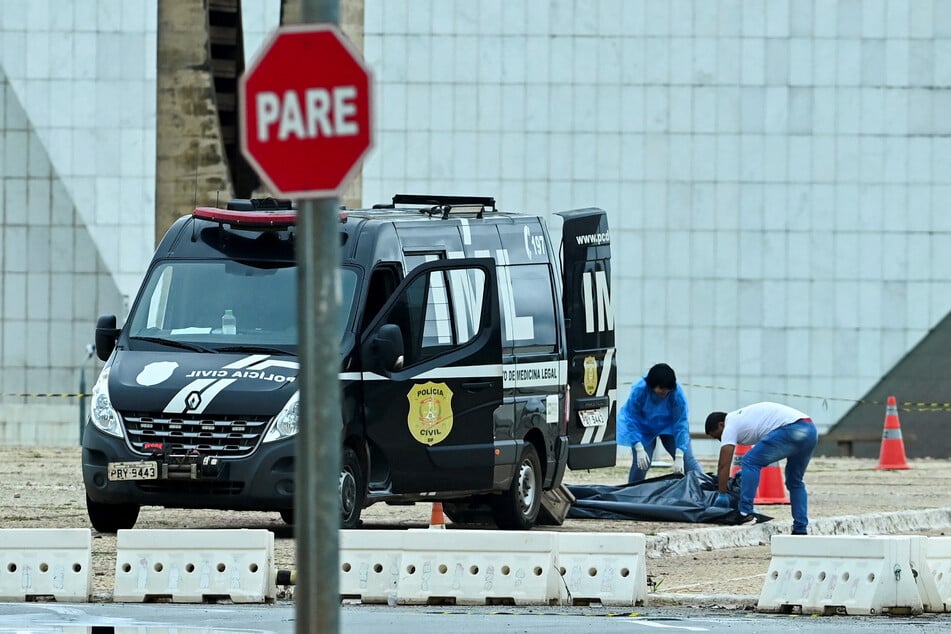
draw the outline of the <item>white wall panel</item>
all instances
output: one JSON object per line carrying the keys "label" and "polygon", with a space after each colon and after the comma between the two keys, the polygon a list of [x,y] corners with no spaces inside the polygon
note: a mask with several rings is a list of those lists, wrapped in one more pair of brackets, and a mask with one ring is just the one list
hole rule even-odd
{"label": "white wall panel", "polygon": [[[717,390],[690,389],[694,398],[717,402],[732,389],[740,400],[783,399],[790,375],[830,409],[819,412],[819,427],[833,423],[950,309],[944,272],[951,266],[951,253],[942,247],[951,231],[951,214],[943,213],[951,187],[950,97],[931,87],[951,85],[948,3],[872,0],[855,2],[596,0],[547,4],[520,1],[365,0],[365,51],[377,85],[377,142],[363,169],[365,201],[376,202],[410,189],[496,195],[502,208],[544,211],[591,205],[607,207],[614,232],[615,296],[629,308],[618,321],[620,339],[634,342],[621,352],[622,383],[640,375],[650,362],[679,360],[678,376],[688,384],[694,374],[706,376],[707,329],[715,323],[717,339],[736,342],[738,360],[709,375]],[[73,213],[88,226],[108,269],[126,294],[133,292],[141,275],[149,248],[154,199],[155,3],[77,2],[67,11],[54,11],[47,1],[0,0],[0,70],[6,78],[0,171],[5,255],[10,231],[29,214],[47,225],[67,226]],[[247,57],[276,23],[280,3],[242,1]],[[79,270],[96,270],[79,241],[73,254]],[[57,267],[48,245],[37,257],[41,271]],[[697,430],[704,412],[692,408]],[[21,272],[11,262],[4,279]],[[36,208],[45,191],[53,202]]]}

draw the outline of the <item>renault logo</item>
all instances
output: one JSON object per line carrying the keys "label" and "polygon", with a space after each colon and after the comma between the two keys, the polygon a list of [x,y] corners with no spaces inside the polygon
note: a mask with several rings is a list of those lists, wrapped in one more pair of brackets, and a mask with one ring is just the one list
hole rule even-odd
{"label": "renault logo", "polygon": [[193,410],[197,409],[201,403],[201,397],[199,392],[193,391],[187,396],[186,400],[186,404],[188,409]]}

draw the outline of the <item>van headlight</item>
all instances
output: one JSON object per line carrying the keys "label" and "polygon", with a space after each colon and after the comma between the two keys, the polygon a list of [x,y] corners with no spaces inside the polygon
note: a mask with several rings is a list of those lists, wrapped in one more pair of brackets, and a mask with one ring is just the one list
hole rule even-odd
{"label": "van headlight", "polygon": [[269,442],[291,437],[298,433],[299,427],[299,391],[293,394],[287,402],[281,411],[274,419],[262,442]]}
{"label": "van headlight", "polygon": [[108,434],[119,437],[123,435],[118,416],[111,403],[108,388],[108,383],[110,368],[106,367],[102,371],[92,389],[90,419],[97,428]]}

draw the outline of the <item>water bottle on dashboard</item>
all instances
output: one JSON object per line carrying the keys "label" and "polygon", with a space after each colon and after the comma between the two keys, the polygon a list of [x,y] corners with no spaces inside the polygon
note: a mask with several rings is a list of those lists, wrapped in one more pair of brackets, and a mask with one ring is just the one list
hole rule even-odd
{"label": "water bottle on dashboard", "polygon": [[222,334],[229,335],[236,335],[236,318],[233,313],[232,309],[226,309],[222,317]]}

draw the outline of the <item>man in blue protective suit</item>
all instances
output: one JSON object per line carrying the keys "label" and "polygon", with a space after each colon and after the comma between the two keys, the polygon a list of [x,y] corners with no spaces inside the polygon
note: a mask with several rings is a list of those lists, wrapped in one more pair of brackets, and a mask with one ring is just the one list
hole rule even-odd
{"label": "man in blue protective suit", "polygon": [[653,365],[646,375],[632,386],[629,397],[617,415],[617,443],[632,446],[633,460],[629,476],[629,482],[643,481],[650,467],[657,439],[661,440],[664,447],[674,458],[673,470],[680,475],[688,471],[704,472],[692,451],[689,431],[687,402],[683,391],[677,383],[674,370],[666,363]]}

